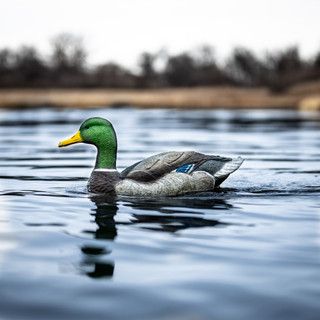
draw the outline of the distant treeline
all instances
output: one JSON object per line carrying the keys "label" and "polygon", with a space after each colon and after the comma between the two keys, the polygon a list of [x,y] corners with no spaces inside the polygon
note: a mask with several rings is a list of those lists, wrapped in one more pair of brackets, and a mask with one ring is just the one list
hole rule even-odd
{"label": "distant treeline", "polygon": [[266,54],[262,57],[258,57],[252,52],[245,48],[236,48],[228,58],[222,63],[218,63],[215,58],[213,49],[209,46],[204,46],[193,52],[185,52],[175,55],[170,55],[164,51],[153,53],[143,52],[138,60],[139,72],[135,73],[116,63],[109,62],[92,67],[87,64],[87,51],[80,37],[69,34],[60,34],[51,41],[52,48],[49,56],[45,58],[33,46],[23,46],[16,50],[5,48],[0,49],[0,88],[7,88],[104,88],[152,88],[206,86],[227,85],[254,87],[265,86],[276,92],[282,91],[294,84],[312,80],[320,79],[320,51],[309,59],[302,59],[297,47],[291,47],[279,52]]}

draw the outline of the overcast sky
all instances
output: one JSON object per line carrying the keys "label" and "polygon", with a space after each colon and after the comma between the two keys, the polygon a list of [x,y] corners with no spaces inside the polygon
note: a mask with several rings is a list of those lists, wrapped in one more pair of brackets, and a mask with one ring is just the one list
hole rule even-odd
{"label": "overcast sky", "polygon": [[159,0],[18,0],[0,1],[0,47],[8,46],[14,49],[22,44],[33,44],[45,53],[49,52],[49,39],[58,33],[69,32],[83,36],[90,55],[90,62],[95,63],[113,60],[128,66],[134,66],[141,51],[155,51],[165,47],[170,53],[174,53],[196,47],[204,43],[211,44],[219,58],[224,57],[236,46],[246,46],[259,53],[269,50],[279,49],[292,45],[299,45],[303,55],[307,56],[320,49],[320,0]]}

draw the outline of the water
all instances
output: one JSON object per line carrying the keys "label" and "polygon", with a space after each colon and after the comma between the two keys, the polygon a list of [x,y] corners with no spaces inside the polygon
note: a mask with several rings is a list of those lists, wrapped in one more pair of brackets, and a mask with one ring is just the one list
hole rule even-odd
{"label": "water", "polygon": [[[114,109],[96,110],[59,110],[38,109],[23,111],[0,111],[0,319],[234,319],[319,319],[320,305],[320,228],[319,224],[320,206],[320,115],[315,113],[301,113],[292,111],[191,111]],[[61,150],[57,148],[58,141],[73,134],[83,119],[98,115],[112,120],[118,134],[119,150],[118,165],[121,169],[146,156],[169,150],[196,150],[201,152],[232,156],[242,155],[246,160],[242,167],[225,182],[218,193],[174,199],[122,199],[114,203],[101,198],[90,198],[85,191],[85,185],[95,159],[95,150],[87,145],[79,145]]]}

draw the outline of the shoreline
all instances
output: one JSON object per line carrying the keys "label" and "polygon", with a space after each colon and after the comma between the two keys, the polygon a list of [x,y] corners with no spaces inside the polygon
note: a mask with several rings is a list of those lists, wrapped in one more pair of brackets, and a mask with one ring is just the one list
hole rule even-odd
{"label": "shoreline", "polygon": [[115,107],[130,106],[142,108],[188,108],[192,109],[201,108],[206,108],[210,109],[219,108],[242,109],[255,108],[262,109],[287,109],[320,110],[320,81],[301,84],[289,88],[286,92],[279,94],[272,93],[265,88],[216,87],[171,88],[165,89],[19,89],[0,89],[0,108],[20,108],[43,107],[82,108]]}

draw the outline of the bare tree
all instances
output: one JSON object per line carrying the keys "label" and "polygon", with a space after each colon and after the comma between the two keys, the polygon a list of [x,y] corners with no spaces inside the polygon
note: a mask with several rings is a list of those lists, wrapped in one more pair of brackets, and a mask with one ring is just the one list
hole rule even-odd
{"label": "bare tree", "polygon": [[263,80],[262,80],[265,70],[263,62],[258,59],[252,52],[247,49],[243,48],[236,48],[233,52],[227,63],[226,68],[227,73],[233,78],[235,82],[241,85],[252,86],[257,86],[262,85]]}
{"label": "bare tree", "polygon": [[97,66],[93,73],[93,80],[94,86],[103,87],[116,88],[127,87],[134,87],[135,83],[135,79],[133,75],[129,71],[115,63],[107,63]]}
{"label": "bare tree", "polygon": [[196,84],[195,81],[194,76],[196,69],[196,64],[192,56],[188,53],[183,53],[178,55],[169,57],[164,72],[167,83],[171,86],[175,86],[179,87],[186,86],[192,86]]}
{"label": "bare tree", "polygon": [[26,85],[31,86],[40,85],[41,81],[47,72],[47,69],[45,63],[40,56],[38,52],[34,47],[30,46],[23,46],[16,52],[14,62],[14,71],[18,80],[19,78],[22,86]]}
{"label": "bare tree", "polygon": [[87,53],[84,47],[82,38],[68,33],[63,33],[54,37],[51,42],[53,50],[51,59],[53,67],[55,69],[63,72],[66,71],[82,72],[85,68],[86,64]]}

